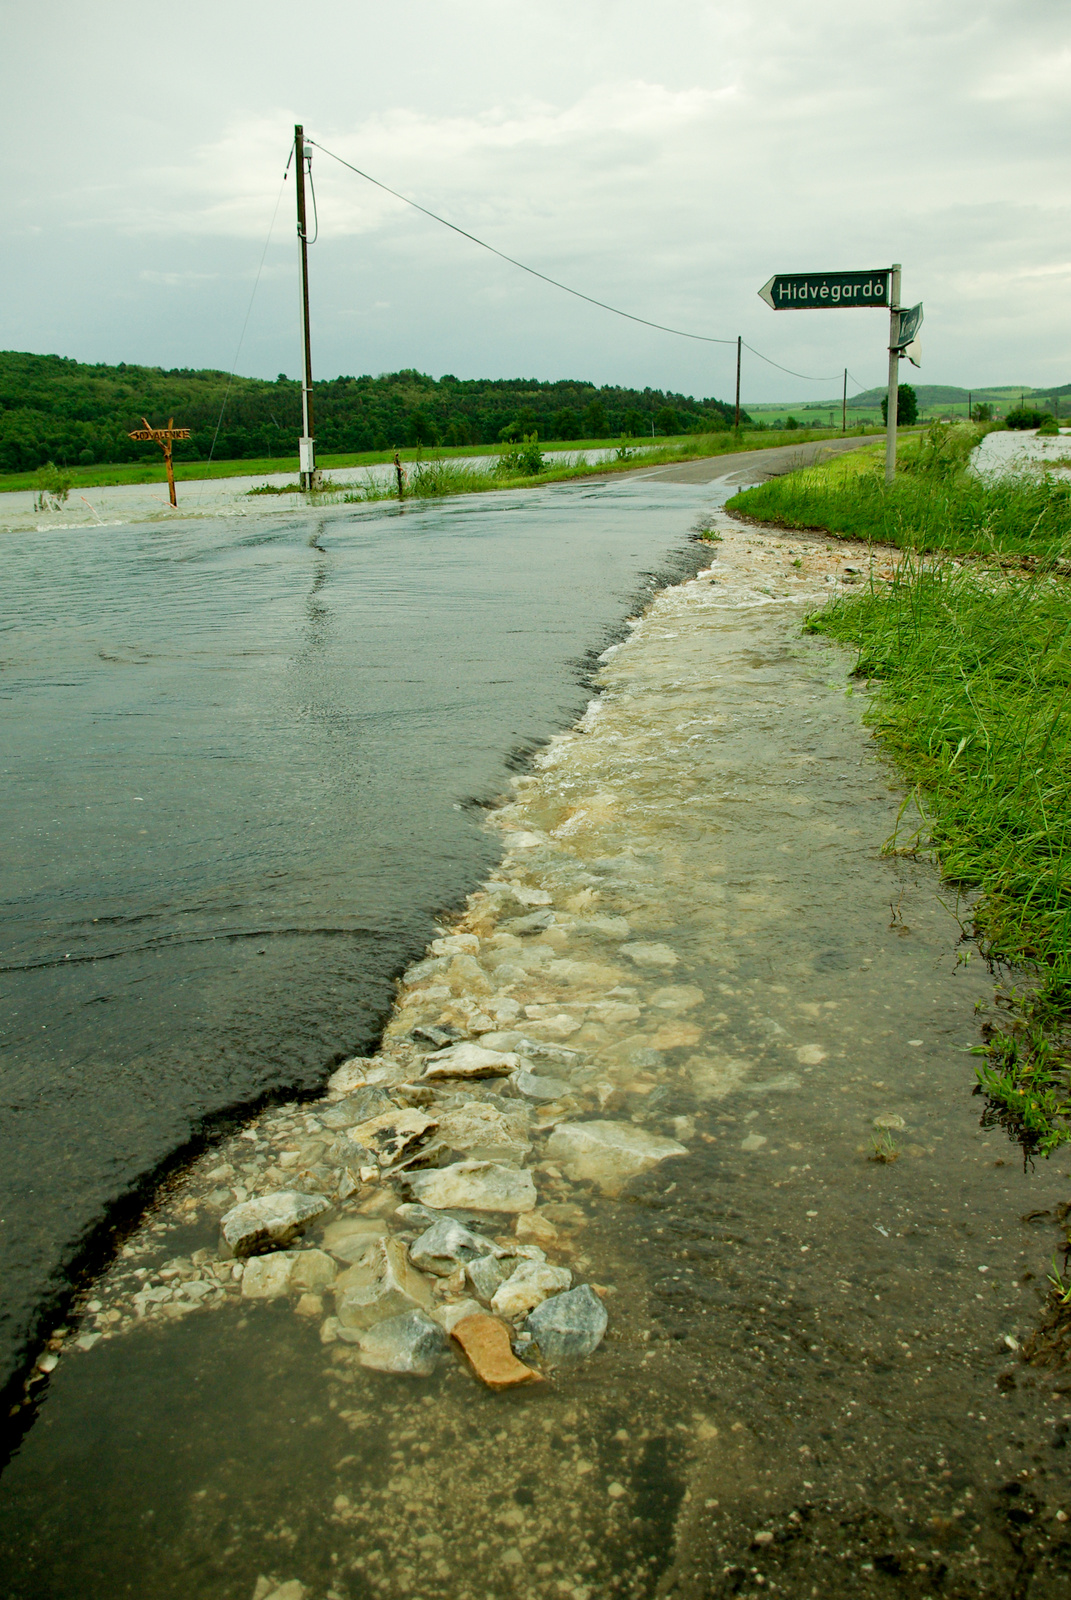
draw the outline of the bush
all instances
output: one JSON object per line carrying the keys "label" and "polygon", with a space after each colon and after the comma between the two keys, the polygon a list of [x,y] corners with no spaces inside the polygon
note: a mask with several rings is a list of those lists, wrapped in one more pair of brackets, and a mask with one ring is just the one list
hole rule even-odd
{"label": "bush", "polygon": [[799,421],[793,416],[789,416],[786,421],[784,426],[787,431],[792,431],[797,430],[800,426]]}
{"label": "bush", "polygon": [[1055,415],[1049,415],[1043,421],[1038,429],[1039,435],[1051,437],[1059,435],[1059,425]]}
{"label": "bush", "polygon": [[525,435],[521,443],[515,443],[508,449],[503,452],[495,466],[495,473],[499,476],[536,476],[543,470],[544,461],[537,434],[533,432]]}
{"label": "bush", "polygon": [[34,476],[35,493],[34,508],[39,511],[56,510],[67,500],[72,482],[71,476],[59,470],[51,460],[38,469]]}
{"label": "bush", "polygon": [[1008,412],[1004,418],[1006,428],[1017,430],[1027,430],[1039,428],[1045,419],[1043,413],[1034,409],[1021,406]]}

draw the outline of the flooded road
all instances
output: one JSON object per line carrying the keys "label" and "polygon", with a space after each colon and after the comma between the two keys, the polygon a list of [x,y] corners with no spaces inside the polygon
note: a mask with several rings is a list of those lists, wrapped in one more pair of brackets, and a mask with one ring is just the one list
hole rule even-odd
{"label": "flooded road", "polygon": [[495,856],[478,807],[501,792],[511,767],[582,709],[591,654],[607,644],[636,594],[695,568],[687,531],[704,492],[699,487],[622,483],[497,494],[443,504],[262,514],[252,519],[24,532],[4,545],[3,742],[4,889],[0,908],[0,1276],[0,1385],[8,1377],[44,1300],[63,1289],[70,1260],[118,1204],[140,1204],[140,1183],[222,1113],[282,1089],[319,1086],[333,1062],[371,1045],[389,1008],[393,977],[429,937],[434,914],[459,902]]}
{"label": "flooded road", "polygon": [[[861,723],[866,694],[848,679],[849,654],[799,631],[806,608],[866,570],[866,549],[773,535],[716,518],[708,571],[660,595],[602,666],[597,697],[574,732],[553,739],[485,826],[506,853],[430,957],[409,969],[377,1057],[344,1069],[329,1101],[275,1107],[176,1177],[59,1338],[45,1404],[0,1485],[0,1560],[8,1596],[319,1600],[760,1596],[1059,1596],[1069,1590],[1071,1380],[1022,1365],[1016,1348],[1035,1322],[1067,1177],[1062,1159],[1025,1174],[1015,1147],[980,1126],[970,1053],[993,983],[960,935],[954,898],[923,861],[883,855],[903,794]],[[601,1300],[609,1322],[595,1353],[508,1393],[491,1393],[445,1344],[428,1377],[373,1371],[337,1291],[362,1230],[414,1244],[449,1161],[466,1149],[462,1113],[498,1130],[501,1163],[533,1197],[499,1212],[444,1205],[515,1261],[531,1250]],[[218,1252],[220,1219],[236,1201],[286,1190],[331,1201],[293,1248],[323,1287],[249,1293],[250,1266]],[[379,1093],[454,1132],[404,1174],[346,1155],[351,1097]],[[464,1083],[428,1062],[443,1039],[471,1039],[524,1067]],[[437,1316],[481,1288],[464,1274],[420,1289]]]}

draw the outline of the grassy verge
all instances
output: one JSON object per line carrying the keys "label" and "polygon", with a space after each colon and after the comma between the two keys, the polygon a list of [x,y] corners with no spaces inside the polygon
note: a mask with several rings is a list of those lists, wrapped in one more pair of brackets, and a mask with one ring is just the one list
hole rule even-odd
{"label": "grassy verge", "polygon": [[[546,458],[538,473],[532,473],[505,454],[496,464],[481,465],[438,456],[421,458],[406,465],[404,498],[428,498],[528,486],[617,473],[791,443],[804,444],[833,437],[827,432],[791,431],[781,434],[746,434],[742,429],[741,434],[692,435],[678,441],[668,440],[652,447],[629,440],[619,442],[610,458],[593,463],[583,459],[575,464],[558,464]],[[393,479],[379,482],[369,474],[363,483],[345,484],[326,479],[317,499],[332,503],[352,503],[393,499],[398,495]],[[300,493],[296,480],[288,485],[257,487],[248,491],[249,495]]]}
{"label": "grassy verge", "polygon": [[1024,971],[1026,983],[998,995],[998,1014],[985,1025],[978,1085],[989,1101],[988,1119],[1004,1124],[1029,1153],[1048,1153],[1071,1141],[1071,581],[1071,498],[1066,487],[1034,474],[984,485],[963,469],[975,433],[932,431],[888,488],[876,467],[856,458],[777,480],[734,497],[728,507],[791,528],[817,527],[856,538],[888,542],[910,551],[893,581],[838,600],[807,620],[807,628],[858,648],[856,673],[878,683],[868,719],[914,788],[926,838],[949,881],[975,893],[972,928],[986,956]]}
{"label": "grassy verge", "polygon": [[[708,435],[689,435],[659,441],[653,447],[640,440],[624,440],[627,447],[643,453],[652,448],[654,459],[669,451],[665,459],[687,459],[839,437],[839,430],[755,431],[742,429],[739,435],[732,431]],[[247,459],[211,462],[176,461],[174,467],[176,481],[186,482],[233,477],[255,477],[298,473],[297,455],[290,457]],[[74,492],[93,487],[166,482],[162,459],[141,462],[64,468]],[[402,463],[413,467],[444,458],[478,460],[499,455],[505,447],[501,445],[452,447],[431,453],[417,448],[400,451]],[[326,471],[369,467],[393,461],[393,452],[371,452],[361,454],[320,456],[317,463]],[[621,440],[544,441],[547,451],[579,452],[618,447]],[[0,474],[0,493],[35,489],[34,473]]]}
{"label": "grassy verge", "polygon": [[789,528],[816,527],[857,539],[955,555],[1004,555],[1042,557],[1055,550],[1064,555],[1071,515],[1071,486],[1054,482],[1038,471],[992,481],[976,478],[965,470],[967,457],[986,429],[963,423],[946,429],[939,425],[900,447],[896,479],[886,487],[881,470],[883,452],[868,449],[843,458],[831,465],[772,480],[734,497],[730,508],[762,521]]}

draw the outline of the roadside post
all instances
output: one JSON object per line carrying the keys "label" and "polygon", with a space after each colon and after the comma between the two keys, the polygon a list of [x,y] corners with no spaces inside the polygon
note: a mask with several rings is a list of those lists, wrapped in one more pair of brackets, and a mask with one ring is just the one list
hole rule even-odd
{"label": "roadside post", "polygon": [[[923,319],[922,303],[903,312],[900,306],[901,264],[865,271],[837,271],[825,273],[774,274],[757,293],[773,310],[824,310],[873,307],[888,308],[890,319],[885,481],[891,482],[895,474],[899,361],[905,353],[915,366],[919,365],[917,333]],[[846,422],[846,373],[841,423]]]}
{"label": "roadside post", "polygon": [[128,435],[131,439],[143,442],[156,442],[163,450],[171,506],[177,508],[177,501],[172,459],[172,441],[177,440],[187,440],[190,436],[190,428],[174,428],[172,416],[166,428],[154,429],[143,416],[144,428],[130,431]]}

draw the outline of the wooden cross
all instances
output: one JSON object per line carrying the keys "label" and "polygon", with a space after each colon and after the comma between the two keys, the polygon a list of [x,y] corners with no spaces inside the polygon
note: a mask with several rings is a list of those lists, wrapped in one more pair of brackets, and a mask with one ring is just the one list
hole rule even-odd
{"label": "wooden cross", "polygon": [[189,439],[190,428],[174,428],[172,416],[166,428],[154,429],[143,416],[144,427],[129,432],[128,436],[132,439],[145,442],[154,441],[163,448],[171,506],[177,507],[176,493],[172,462],[172,441]]}

